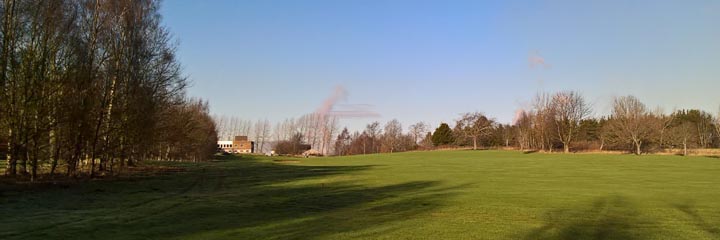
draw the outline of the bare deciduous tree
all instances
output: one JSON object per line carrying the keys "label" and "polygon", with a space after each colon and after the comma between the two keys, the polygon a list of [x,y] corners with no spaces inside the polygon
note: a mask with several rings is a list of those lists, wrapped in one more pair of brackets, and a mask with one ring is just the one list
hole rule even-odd
{"label": "bare deciduous tree", "polygon": [[[186,80],[180,72],[181,68],[175,57],[175,47],[168,31],[162,26],[158,0],[128,1],[89,0],[71,1],[64,0],[50,1],[5,0],[0,3],[3,15],[0,30],[0,127],[8,142],[7,175],[30,175],[30,180],[35,180],[43,164],[49,165],[50,176],[54,175],[58,166],[65,164],[68,176],[78,176],[80,172],[87,171],[88,175],[113,173],[115,164],[121,167],[149,158],[161,159],[173,152],[172,145],[188,142],[177,142],[180,138],[171,132],[184,134],[185,139],[193,139],[192,144],[174,151],[188,160],[200,160],[211,156],[215,146],[214,123],[209,119],[206,102],[191,100],[184,95]],[[187,117],[185,123],[196,124],[190,127],[181,125],[174,117]]]}
{"label": "bare deciduous tree", "polygon": [[683,156],[688,156],[688,147],[692,147],[693,143],[692,138],[697,135],[697,129],[692,123],[688,122],[684,122],[670,128],[668,133],[668,141],[675,146],[682,146],[683,152]]}
{"label": "bare deciduous tree", "polygon": [[384,127],[383,140],[383,144],[387,150],[392,154],[398,146],[398,144],[402,135],[402,127],[399,121],[394,119],[386,123]]}
{"label": "bare deciduous tree", "polygon": [[546,93],[538,93],[533,102],[534,111],[533,126],[534,134],[537,139],[536,142],[541,150],[553,151],[553,141],[555,134],[553,133],[555,130],[553,126],[554,116],[555,114],[551,105],[552,103],[552,99],[550,95]]}
{"label": "bare deciduous tree", "polygon": [[529,149],[533,146],[532,141],[533,143],[532,126],[532,120],[535,118],[529,114],[525,111],[519,111],[516,117],[514,124],[517,130],[517,139],[520,150],[524,150]]}
{"label": "bare deciduous tree", "polygon": [[417,123],[409,126],[410,135],[411,133],[412,135],[416,144],[417,144],[420,139],[420,137],[428,131],[428,125],[423,122],[419,122]]}
{"label": "bare deciduous tree", "polygon": [[648,110],[645,104],[644,104],[634,96],[622,96],[614,99],[611,120],[612,132],[621,139],[628,141],[633,145],[635,154],[640,155],[642,152],[642,145],[651,138],[655,130],[652,125],[653,116]]}
{"label": "bare deciduous tree", "polygon": [[570,152],[570,144],[577,132],[580,121],[586,118],[590,113],[590,107],[579,93],[571,91],[566,92],[560,92],[553,95],[551,102],[554,124],[556,128],[556,132],[559,140],[563,145],[565,154]]}
{"label": "bare deciduous tree", "polygon": [[381,134],[380,123],[376,121],[367,125],[365,131],[368,136],[369,140],[369,147],[370,153],[377,153],[379,152],[379,148],[378,139]]}
{"label": "bare deciduous tree", "polygon": [[490,134],[493,127],[494,127],[495,121],[492,119],[487,118],[484,114],[477,112],[472,113],[466,113],[462,114],[460,118],[456,121],[455,132],[466,138],[471,138],[473,142],[473,150],[477,150],[478,142],[479,139],[486,136]]}
{"label": "bare deciduous tree", "polygon": [[675,120],[675,114],[667,115],[663,114],[662,110],[658,108],[658,109],[655,110],[655,115],[659,118],[657,122],[659,125],[658,129],[659,131],[659,144],[661,148],[664,148],[666,144],[666,136],[668,131],[672,125],[672,124]]}

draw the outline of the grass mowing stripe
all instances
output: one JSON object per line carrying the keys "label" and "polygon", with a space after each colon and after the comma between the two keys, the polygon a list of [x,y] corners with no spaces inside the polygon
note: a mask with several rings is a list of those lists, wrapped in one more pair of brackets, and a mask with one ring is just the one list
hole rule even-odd
{"label": "grass mowing stripe", "polygon": [[[185,165],[190,171],[169,175],[147,177],[137,181],[90,182],[74,185],[67,189],[48,189],[29,192],[4,193],[0,203],[0,239],[42,239],[55,238],[90,239],[104,238],[111,239],[279,239],[306,238],[329,239],[357,238],[364,239],[691,239],[719,239],[720,233],[720,195],[720,159],[701,157],[523,153],[510,151],[439,151],[319,158],[295,159],[291,162],[274,162],[284,157],[255,157],[227,158],[217,162]],[[151,163],[174,165],[178,163]]]}

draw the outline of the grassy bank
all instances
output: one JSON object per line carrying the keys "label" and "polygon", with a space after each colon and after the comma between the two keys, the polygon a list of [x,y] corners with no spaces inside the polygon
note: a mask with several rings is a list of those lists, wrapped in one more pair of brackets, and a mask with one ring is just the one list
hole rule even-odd
{"label": "grassy bank", "polygon": [[574,154],[526,154],[508,151],[438,151],[341,157],[296,159],[259,157],[240,159],[230,157],[216,162],[181,165],[189,171],[115,181],[95,181],[79,184],[0,192],[0,239],[244,239],[341,238],[386,239],[418,238],[433,239],[453,238],[468,239],[718,239],[720,234],[720,159],[704,157],[652,156]]}

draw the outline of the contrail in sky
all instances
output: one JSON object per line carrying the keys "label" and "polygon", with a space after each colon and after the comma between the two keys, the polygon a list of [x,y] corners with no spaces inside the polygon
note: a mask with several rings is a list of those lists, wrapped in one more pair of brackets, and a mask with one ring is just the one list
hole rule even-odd
{"label": "contrail in sky", "polygon": [[378,117],[381,115],[372,110],[373,105],[365,104],[338,104],[339,102],[347,99],[348,92],[345,88],[341,86],[337,86],[333,92],[323,103],[316,111],[323,119],[326,116],[334,116],[342,118],[357,118]]}

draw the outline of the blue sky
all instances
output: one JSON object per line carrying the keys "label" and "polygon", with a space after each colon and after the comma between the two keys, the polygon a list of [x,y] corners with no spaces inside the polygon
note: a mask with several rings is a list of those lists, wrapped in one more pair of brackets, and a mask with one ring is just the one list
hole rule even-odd
{"label": "blue sky", "polygon": [[[720,2],[714,1],[378,1],[363,0],[323,1],[279,1],[267,0],[218,1],[166,0],[162,5],[163,21],[178,41],[178,56],[193,84],[188,92],[192,96],[209,99],[212,113],[237,116],[247,119],[267,118],[273,122],[315,111],[337,86],[343,86],[349,94],[342,104],[370,104],[381,117],[343,120],[343,124],[356,129],[371,121],[386,121],[396,117],[405,127],[420,120],[436,126],[441,121],[452,122],[461,112],[480,111],[508,124],[517,109],[528,105],[529,100],[539,91],[575,90],[580,92],[594,105],[595,115],[607,114],[613,96],[633,94],[652,107],[660,106],[668,111],[677,108],[698,108],[715,113],[720,103]],[[530,66],[528,57],[541,55],[549,67]]]}

